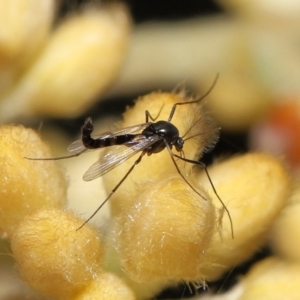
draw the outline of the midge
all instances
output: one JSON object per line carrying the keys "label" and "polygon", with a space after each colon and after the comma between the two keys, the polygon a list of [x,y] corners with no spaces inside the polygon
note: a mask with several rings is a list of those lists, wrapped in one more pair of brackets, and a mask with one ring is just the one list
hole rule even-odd
{"label": "midge", "polygon": [[[124,128],[116,131],[103,133],[99,135],[90,136],[94,129],[91,118],[87,118],[82,128],[82,135],[81,140],[78,140],[69,145],[68,150],[72,155],[55,158],[45,158],[41,159],[27,158],[33,160],[56,160],[74,157],[78,156],[87,151],[93,149],[97,149],[112,146],[116,146],[112,150],[102,157],[87,170],[83,177],[84,181],[90,181],[99,177],[110,171],[131,157],[140,152],[139,156],[120,181],[112,190],[107,197],[96,210],[77,230],[78,230],[91,220],[122,184],[133,170],[137,164],[139,164],[145,154],[150,155],[161,152],[165,149],[169,152],[170,156],[177,171],[181,177],[193,191],[199,195],[203,200],[208,200],[198,192],[189,182],[181,172],[176,162],[175,158],[200,166],[204,169],[214,192],[224,208],[229,218],[231,229],[232,238],[234,237],[232,220],[229,211],[220,197],[217,192],[210,177],[205,164],[199,161],[189,159],[184,157],[183,145],[186,140],[195,136],[184,138],[190,130],[181,137],[177,128],[171,122],[178,105],[187,105],[199,102],[209,94],[217,81],[218,75],[209,90],[200,98],[196,100],[175,103],[172,108],[167,120],[156,121],[159,115],[155,119],[150,115],[149,111],[145,110],[146,119],[145,123]],[[173,146],[179,154],[172,153]]]}

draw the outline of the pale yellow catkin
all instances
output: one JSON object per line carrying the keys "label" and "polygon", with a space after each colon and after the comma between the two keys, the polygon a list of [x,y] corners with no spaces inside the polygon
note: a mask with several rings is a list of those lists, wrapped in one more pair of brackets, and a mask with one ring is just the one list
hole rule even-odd
{"label": "pale yellow catkin", "polygon": [[26,78],[28,84],[31,82],[37,86],[38,90],[30,100],[33,110],[37,113],[59,116],[74,116],[80,114],[95,101],[95,100],[113,81],[116,77],[119,71],[124,58],[129,36],[130,22],[130,18],[125,6],[121,5],[114,5],[107,7],[94,7],[88,8],[78,15],[69,18],[58,27],[49,40],[45,50]]}
{"label": "pale yellow catkin", "polygon": [[0,116],[2,120],[8,120],[21,116],[44,115],[60,117],[69,117],[79,115],[96,101],[99,96],[109,87],[116,78],[119,72],[126,53],[130,32],[130,17],[126,6],[121,4],[113,4],[105,6],[88,6],[77,14],[73,14],[61,22],[47,38],[44,43],[44,47],[35,58],[14,87],[10,88],[0,104]]}
{"label": "pale yellow catkin", "polygon": [[270,235],[270,239],[272,248],[275,253],[281,257],[293,261],[296,263],[300,262],[300,252],[298,246],[300,242],[300,188],[299,179],[297,179],[294,184],[293,188],[291,190],[291,196],[288,204],[282,211],[280,215],[272,227]]}
{"label": "pale yellow catkin", "polygon": [[[215,89],[210,101],[208,101],[208,107],[212,112],[213,117],[222,128],[224,130],[236,132],[244,132],[250,128],[253,124],[262,118],[269,108],[271,104],[271,96],[258,80],[249,70],[251,70],[250,64],[253,64],[251,55],[245,47],[240,47],[243,49],[234,49],[233,54],[234,57],[228,57],[228,64],[231,65],[228,69],[223,71],[218,83],[217,88]],[[239,70],[235,70],[239,67],[240,68],[244,64],[243,69]],[[236,69],[234,65],[238,66]]]}
{"label": "pale yellow catkin", "polygon": [[28,214],[42,207],[53,208],[64,208],[66,201],[67,183],[62,171],[54,161],[34,161],[26,159],[25,157],[52,157],[48,147],[33,130],[24,128],[23,126],[0,126],[0,163],[2,175],[0,178],[0,219],[1,219],[0,230],[2,235],[10,235],[16,225]]}
{"label": "pale yellow catkin", "polygon": [[247,154],[233,157],[208,168],[210,176],[217,191],[230,213],[234,232],[234,238],[232,238],[229,219],[220,202],[213,193],[212,188],[206,177],[206,174],[199,172],[197,178],[204,186],[212,197],[215,205],[219,207],[221,214],[219,234],[216,230],[215,236],[211,245],[211,249],[207,249],[207,262],[210,267],[202,270],[208,280],[214,280],[218,278],[227,270],[234,267],[249,258],[267,241],[267,235],[273,223],[287,202],[290,190],[290,177],[285,168],[283,162],[275,157],[261,153],[249,153]]}
{"label": "pale yellow catkin", "polygon": [[19,222],[11,236],[11,243],[12,253],[15,259],[20,273],[23,280],[42,294],[48,296],[54,296],[62,298],[71,296],[88,285],[90,281],[94,279],[101,270],[103,262],[104,252],[104,245],[97,229],[85,224],[79,231],[75,230],[81,225],[83,221],[70,212],[54,209],[42,209],[27,216]]}
{"label": "pale yellow catkin", "polygon": [[[155,281],[160,278],[160,283],[170,284],[183,280],[200,282],[218,279],[225,271],[244,261],[260,248],[267,238],[267,234],[276,217],[287,202],[290,186],[289,176],[280,160],[268,155],[257,153],[251,153],[228,159],[209,168],[209,172],[215,187],[229,211],[233,224],[233,239],[228,216],[214,193],[205,173],[200,169],[194,169],[198,184],[191,177],[187,178],[207,200],[200,198],[176,173],[157,180],[140,180],[141,184],[136,184],[137,192],[132,201],[131,207],[125,205],[123,213],[118,214],[116,221],[115,243],[121,264],[127,274],[132,280],[143,283],[144,290],[149,291],[143,282],[148,282],[150,291]],[[212,196],[215,207],[209,202]],[[204,184],[204,189],[198,186]]]}
{"label": "pale yellow catkin", "polygon": [[[118,277],[114,273],[102,272],[97,275],[97,277],[89,282],[85,289],[84,289],[77,294],[70,298],[70,300],[95,300],[99,299],[104,300],[134,300],[136,299],[135,295],[131,289],[125,284],[123,280]],[[64,300],[64,297],[59,299]]]}
{"label": "pale yellow catkin", "polygon": [[242,295],[237,299],[242,300],[269,300],[280,299],[299,300],[300,288],[299,284],[300,276],[300,263],[281,259],[277,257],[271,257],[269,258],[257,263],[243,279],[241,283]]}
{"label": "pale yellow catkin", "polygon": [[206,201],[188,187],[178,174],[172,174],[167,177],[154,181],[146,181],[138,187],[138,195],[134,199],[134,203],[131,208],[123,211],[116,220],[117,225],[115,229],[115,243],[123,269],[130,279],[139,282],[153,282],[157,281],[166,282],[170,281],[177,282],[181,280],[190,281],[201,281],[203,277],[199,266],[205,263],[205,251],[209,247],[215,226],[215,209],[207,193],[199,187],[197,188]]}
{"label": "pale yellow catkin", "polygon": [[[24,70],[24,69],[32,59],[40,50],[48,36],[49,35],[55,12],[56,4],[54,0],[45,0],[41,1],[37,0],[25,0],[21,1],[15,0],[4,0],[0,2],[0,58],[1,71],[0,78],[15,79],[15,75]],[[6,82],[10,87],[10,81]],[[9,73],[14,76],[8,77]]]}

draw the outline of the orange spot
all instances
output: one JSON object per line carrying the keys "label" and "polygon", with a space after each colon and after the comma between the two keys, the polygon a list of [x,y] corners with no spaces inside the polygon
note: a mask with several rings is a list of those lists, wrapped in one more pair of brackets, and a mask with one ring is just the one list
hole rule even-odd
{"label": "orange spot", "polygon": [[300,103],[300,99],[292,98],[288,98],[283,102],[274,106],[269,115],[267,121],[274,125],[275,127],[280,129],[285,134],[288,141],[287,150],[286,154],[289,161],[293,164],[300,164]]}

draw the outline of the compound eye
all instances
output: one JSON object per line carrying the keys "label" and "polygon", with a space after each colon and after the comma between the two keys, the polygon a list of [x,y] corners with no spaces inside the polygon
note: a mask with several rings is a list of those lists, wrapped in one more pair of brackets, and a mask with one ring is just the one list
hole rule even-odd
{"label": "compound eye", "polygon": [[177,151],[181,151],[183,149],[184,141],[182,138],[178,138],[175,145]]}

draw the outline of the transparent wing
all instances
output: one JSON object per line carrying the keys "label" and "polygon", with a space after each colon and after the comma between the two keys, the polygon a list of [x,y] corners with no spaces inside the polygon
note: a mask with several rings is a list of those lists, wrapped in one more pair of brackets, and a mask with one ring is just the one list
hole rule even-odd
{"label": "transparent wing", "polygon": [[141,135],[138,141],[126,143],[127,144],[117,146],[111,151],[106,154],[90,167],[84,175],[83,178],[86,181],[90,181],[99,177],[110,171],[137,153],[146,149],[149,147],[161,138],[160,136],[154,136],[150,138],[147,138]]}
{"label": "transparent wing", "polygon": [[[142,130],[151,124],[151,123],[147,122],[149,123],[145,123],[128,127],[111,132],[107,132],[93,136],[94,139],[104,139],[109,137],[127,134],[133,133]],[[73,142],[68,146],[67,150],[72,153],[77,153],[81,152],[85,149],[86,149],[84,145],[83,144],[81,139],[80,139]]]}
{"label": "transparent wing", "polygon": [[[80,139],[73,142],[68,146],[67,150],[72,153],[76,153],[81,152],[85,149],[88,150],[95,150],[93,149],[87,149],[83,144],[81,139]],[[104,139],[108,137],[112,136],[112,133],[107,132],[97,136],[100,138]],[[95,138],[94,136],[93,138]]]}
{"label": "transparent wing", "polygon": [[[113,131],[113,135],[121,135],[133,133],[144,129],[150,125],[152,123],[150,122],[146,122],[148,123],[144,123],[127,127],[123,128],[124,129],[119,129],[115,131]],[[95,138],[97,138],[97,135],[95,135]]]}

